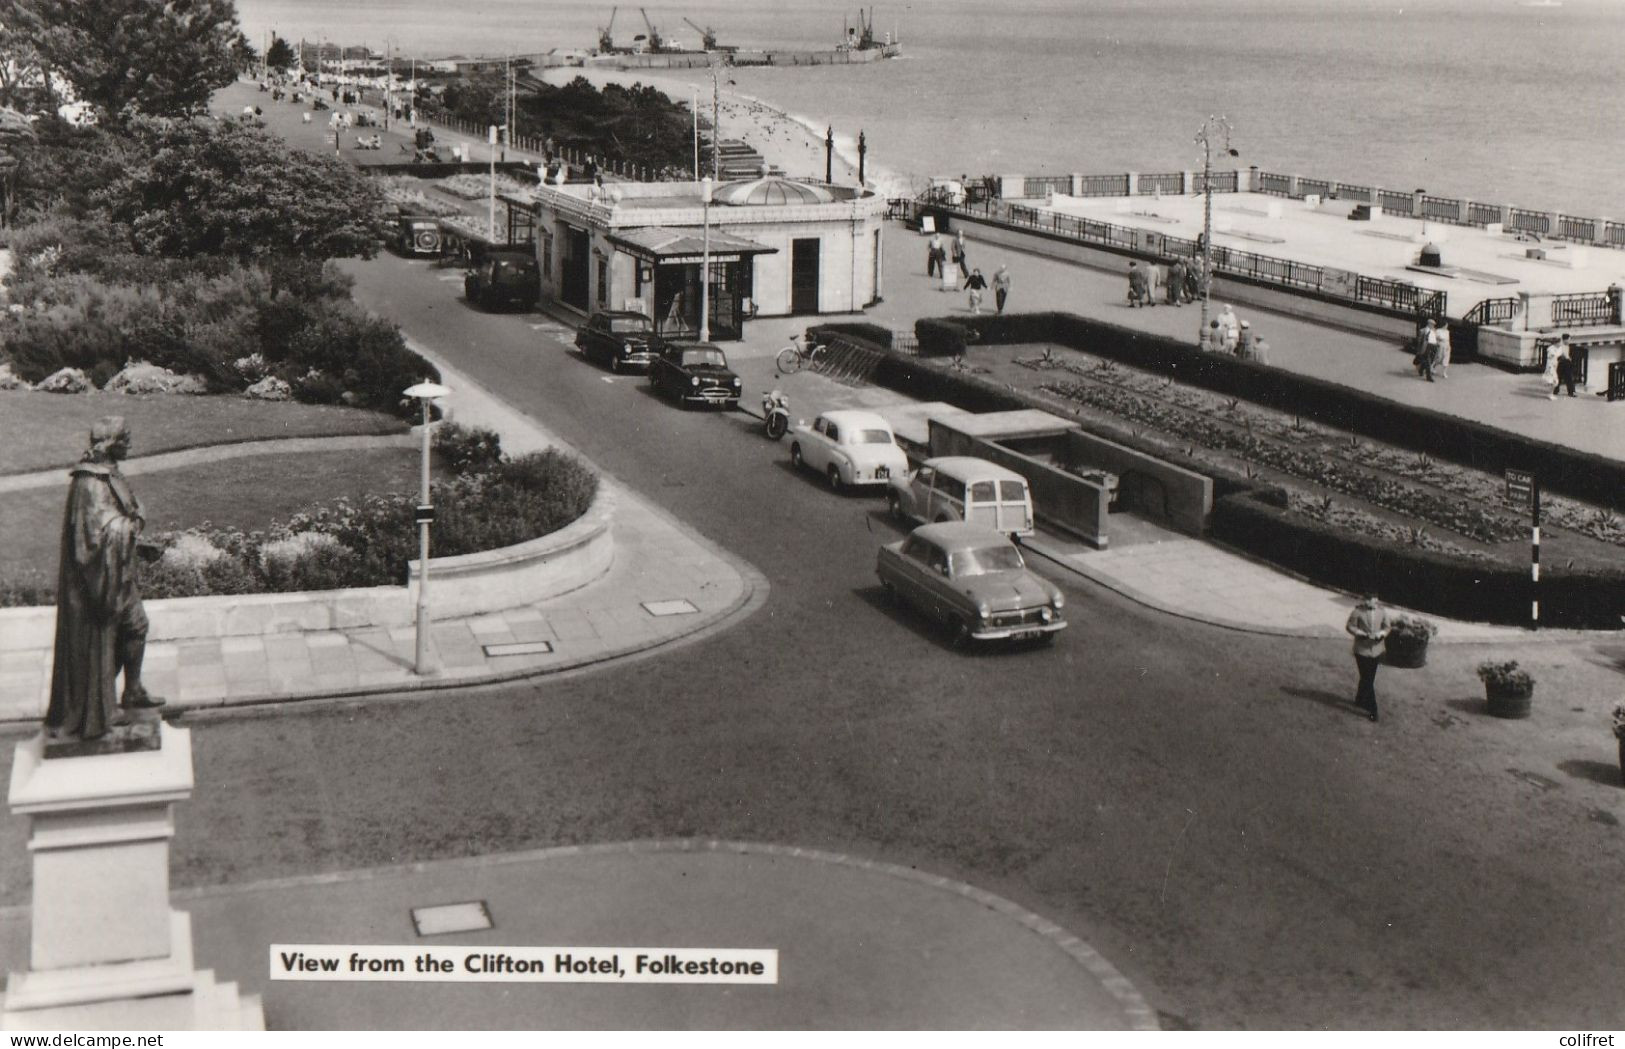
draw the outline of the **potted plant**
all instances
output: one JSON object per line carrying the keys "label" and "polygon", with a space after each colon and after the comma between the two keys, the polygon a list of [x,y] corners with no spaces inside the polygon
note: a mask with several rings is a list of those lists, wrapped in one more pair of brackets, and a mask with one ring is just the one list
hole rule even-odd
{"label": "potted plant", "polygon": [[1534,680],[1528,672],[1520,668],[1516,661],[1485,661],[1478,666],[1477,673],[1485,685],[1488,711],[1491,715],[1504,718],[1523,718],[1529,716]]}
{"label": "potted plant", "polygon": [[1437,626],[1431,621],[1418,617],[1400,614],[1392,620],[1386,642],[1385,654],[1388,665],[1398,668],[1417,668],[1425,666],[1429,641],[1437,634]]}
{"label": "potted plant", "polygon": [[1613,731],[1618,742],[1622,784],[1625,784],[1625,702],[1620,702],[1615,705],[1612,712],[1613,726]]}

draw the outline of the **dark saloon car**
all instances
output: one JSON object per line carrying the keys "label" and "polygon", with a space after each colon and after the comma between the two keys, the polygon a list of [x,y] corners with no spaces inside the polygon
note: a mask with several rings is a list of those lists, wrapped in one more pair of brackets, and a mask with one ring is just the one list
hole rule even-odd
{"label": "dark saloon car", "polygon": [[719,347],[705,343],[666,346],[649,366],[650,381],[657,392],[680,399],[682,405],[699,404],[736,408],[741,394],[741,379],[728,367],[725,355]]}
{"label": "dark saloon car", "polygon": [[426,216],[402,216],[397,219],[395,245],[400,254],[410,257],[427,257],[438,258],[445,253],[445,241],[436,219]]}
{"label": "dark saloon car", "polygon": [[1050,641],[1065,626],[1063,593],[1056,587],[1027,569],[1019,549],[1002,532],[958,521],[920,526],[905,539],[879,548],[876,572],[886,592],[944,625],[957,646],[967,646],[973,641],[1012,640]]}
{"label": "dark saloon car", "polygon": [[585,357],[608,366],[614,372],[648,369],[665,344],[656,332],[650,318],[641,313],[620,311],[600,311],[592,314],[576,334],[575,343]]}
{"label": "dark saloon car", "polygon": [[504,251],[486,252],[476,265],[465,277],[465,296],[471,304],[487,309],[509,306],[529,307],[537,300],[539,293],[539,276],[535,257],[527,251]]}

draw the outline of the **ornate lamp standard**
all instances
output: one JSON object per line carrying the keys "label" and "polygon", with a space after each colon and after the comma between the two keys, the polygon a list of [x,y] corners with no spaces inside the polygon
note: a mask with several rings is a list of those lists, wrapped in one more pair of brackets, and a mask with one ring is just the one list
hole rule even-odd
{"label": "ornate lamp standard", "polygon": [[710,341],[709,312],[709,208],[712,198],[713,181],[708,175],[701,180],[703,222],[702,261],[700,278],[701,288],[701,310],[699,332],[699,341],[703,343]]}
{"label": "ornate lamp standard", "polygon": [[433,519],[430,485],[430,407],[432,402],[451,393],[451,389],[439,384],[426,380],[403,391],[404,396],[420,400],[422,404],[422,448],[420,501],[415,514],[420,533],[420,553],[416,610],[414,672],[420,676],[432,674],[435,670],[430,664],[427,647],[429,631],[428,618],[428,601],[430,526]]}
{"label": "ornate lamp standard", "polygon": [[1229,157],[1239,156],[1238,151],[1230,147],[1231,124],[1222,116],[1210,116],[1198,131],[1195,140],[1203,146],[1203,183],[1204,205],[1203,231],[1201,244],[1202,302],[1198,340],[1199,347],[1206,338],[1208,329],[1212,279],[1212,156],[1214,135],[1222,136],[1222,148]]}

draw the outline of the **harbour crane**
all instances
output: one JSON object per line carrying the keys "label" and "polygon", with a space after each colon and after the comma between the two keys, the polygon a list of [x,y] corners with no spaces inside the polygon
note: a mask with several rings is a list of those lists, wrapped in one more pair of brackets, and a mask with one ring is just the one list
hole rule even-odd
{"label": "harbour crane", "polygon": [[703,28],[684,16],[683,21],[701,35],[703,49],[707,51],[719,50],[716,34],[712,28],[708,27]]}
{"label": "harbour crane", "polygon": [[648,50],[655,53],[659,53],[666,50],[665,41],[649,18],[644,8],[640,7],[639,10],[648,29]]}
{"label": "harbour crane", "polygon": [[618,6],[612,8],[612,15],[607,26],[599,28],[599,52],[608,54],[615,50],[612,33],[615,20],[618,10]]}

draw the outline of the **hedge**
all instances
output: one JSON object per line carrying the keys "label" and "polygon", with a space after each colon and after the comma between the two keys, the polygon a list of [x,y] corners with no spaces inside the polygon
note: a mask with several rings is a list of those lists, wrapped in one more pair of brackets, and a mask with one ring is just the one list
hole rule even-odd
{"label": "hedge", "polygon": [[[1216,499],[1210,521],[1211,537],[1322,583],[1350,591],[1376,589],[1385,601],[1452,618],[1518,625],[1528,624],[1530,609],[1530,583],[1527,569],[1458,557],[1418,548],[1397,547],[1268,505],[1257,493],[1240,493]],[[1540,585],[1541,621],[1544,625],[1582,629],[1619,629],[1625,609],[1625,570],[1571,570],[1543,573]]]}
{"label": "hedge", "polygon": [[[1233,357],[1202,352],[1185,342],[1071,314],[1057,312],[990,316],[973,323],[976,344],[1048,342],[1079,349],[1222,394],[1310,417],[1317,421],[1494,475],[1509,467],[1534,472],[1545,489],[1617,511],[1625,511],[1625,462],[1520,435],[1447,413],[1396,403],[1362,390]],[[922,356],[965,353],[967,323],[956,320],[923,318],[915,324]]]}
{"label": "hedge", "polygon": [[825,337],[833,335],[851,339],[856,339],[883,349],[892,349],[892,333],[890,329],[874,324],[863,322],[832,322],[810,326],[806,331],[806,342],[811,343],[824,341]]}

